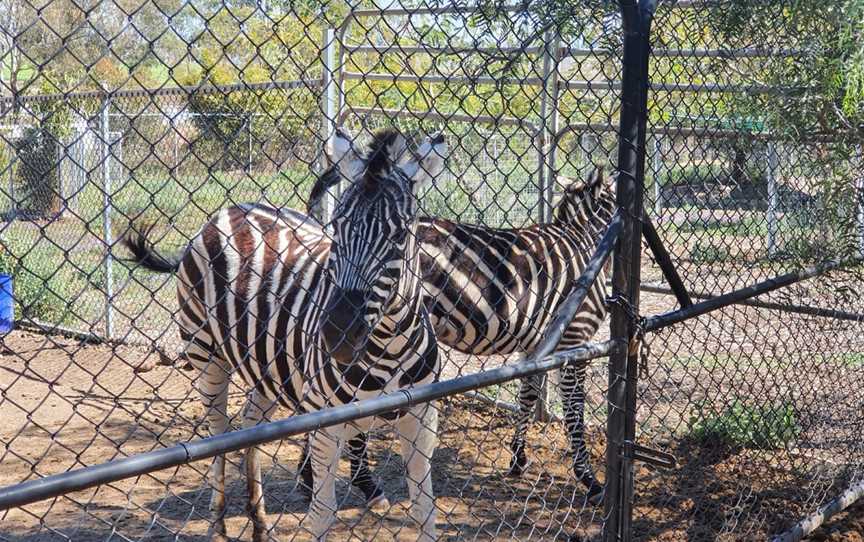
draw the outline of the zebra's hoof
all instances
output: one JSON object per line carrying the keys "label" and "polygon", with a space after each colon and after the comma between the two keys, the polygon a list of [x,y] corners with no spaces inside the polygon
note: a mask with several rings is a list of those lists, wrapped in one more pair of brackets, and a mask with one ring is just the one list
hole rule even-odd
{"label": "zebra's hoof", "polygon": [[603,498],[604,490],[604,486],[598,483],[594,482],[589,486],[586,498],[587,502],[593,505],[598,505],[602,502]]}
{"label": "zebra's hoof", "polygon": [[511,460],[510,466],[508,470],[508,476],[517,478],[523,475],[527,465],[527,461],[524,457],[522,458],[516,457],[514,456]]}
{"label": "zebra's hoof", "polygon": [[388,512],[391,506],[385,494],[381,494],[368,501],[366,505],[369,510],[378,514],[382,514]]}
{"label": "zebra's hoof", "polygon": [[303,497],[308,500],[311,500],[312,495],[313,491],[311,486],[301,480],[297,482],[296,488]]}

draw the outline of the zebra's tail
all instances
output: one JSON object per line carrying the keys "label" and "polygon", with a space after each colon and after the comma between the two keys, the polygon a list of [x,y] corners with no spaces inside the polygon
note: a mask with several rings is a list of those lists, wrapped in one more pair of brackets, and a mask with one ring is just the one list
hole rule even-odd
{"label": "zebra's tail", "polygon": [[136,228],[130,228],[129,232],[122,238],[121,242],[133,255],[132,261],[143,267],[152,271],[163,273],[173,273],[178,269],[184,253],[180,252],[166,256],[158,253],[153,245],[148,239],[156,224],[152,224],[148,226],[140,229]]}

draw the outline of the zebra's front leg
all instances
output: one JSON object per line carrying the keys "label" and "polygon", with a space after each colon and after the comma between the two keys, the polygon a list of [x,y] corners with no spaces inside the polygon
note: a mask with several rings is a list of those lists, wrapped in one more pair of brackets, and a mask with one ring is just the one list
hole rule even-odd
{"label": "zebra's front leg", "polygon": [[316,541],[325,541],[327,534],[335,519],[337,504],[335,492],[335,482],[342,445],[345,426],[335,426],[324,430],[319,430],[309,434],[309,451],[313,474],[313,488],[310,506],[305,523],[306,528],[310,531]]}
{"label": "zebra's front leg", "polygon": [[[245,465],[248,495],[246,510],[253,525],[253,542],[262,542],[267,539],[268,526],[266,520],[266,510],[261,477],[260,452],[259,447],[251,447],[246,450],[245,459]],[[249,428],[258,424],[264,419],[269,419],[276,408],[276,404],[265,397],[256,390],[251,393],[244,410],[243,417],[243,428]]]}
{"label": "zebra's front leg", "polygon": [[422,528],[418,541],[427,542],[436,540],[436,513],[431,470],[431,459],[438,442],[438,412],[436,406],[432,403],[413,408],[397,422],[397,429],[400,439],[403,459],[407,468],[407,483],[410,501],[409,516]]}
{"label": "zebra's front leg", "polygon": [[527,465],[527,458],[525,452],[525,437],[540,395],[540,389],[543,375],[535,375],[521,379],[518,400],[518,409],[515,427],[515,433],[510,447],[512,455],[508,475],[519,477],[523,474]]}
{"label": "zebra's front leg", "polygon": [[590,459],[584,438],[584,405],[585,401],[584,388],[584,383],[587,366],[584,362],[566,364],[561,371],[560,390],[564,413],[565,425],[570,445],[570,450],[573,455],[573,471],[576,478],[587,488],[589,501],[593,499],[602,493],[603,487],[597,481],[590,463]]}

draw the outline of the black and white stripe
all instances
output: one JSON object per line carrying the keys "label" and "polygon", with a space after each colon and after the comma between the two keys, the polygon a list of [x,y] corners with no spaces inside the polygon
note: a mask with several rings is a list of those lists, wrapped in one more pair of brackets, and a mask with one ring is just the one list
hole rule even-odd
{"label": "black and white stripe", "polygon": [[[417,230],[421,243],[421,267],[423,271],[423,286],[431,300],[429,308],[439,341],[463,353],[481,355],[531,352],[541,340],[542,333],[578,279],[614,211],[614,196],[598,167],[585,182],[570,182],[555,208],[553,222],[519,229],[496,229],[457,223],[439,218],[421,218]],[[586,365],[567,365],[560,375],[559,384],[568,436],[574,460],[574,472],[593,496],[602,490],[593,473],[584,440],[584,381]],[[601,273],[580,309],[565,332],[559,350],[584,344],[595,334],[605,317],[605,273]],[[521,382],[515,435],[512,444],[511,474],[520,475],[526,466],[525,435],[540,393],[540,376]],[[361,436],[351,442],[354,478],[368,495],[374,482],[365,466],[365,445]],[[310,208],[314,211],[324,187],[318,186],[310,199]]]}
{"label": "black and white stripe", "polygon": [[[332,142],[329,154],[335,165],[329,174],[338,176],[347,186],[326,229],[302,214],[255,205],[237,206],[221,211],[195,236],[182,257],[173,261],[156,255],[143,236],[126,242],[141,264],[154,270],[177,270],[179,311],[178,322],[190,361],[200,373],[198,385],[213,435],[228,430],[227,391],[233,374],[238,372],[250,392],[242,420],[245,428],[270,417],[279,404],[303,413],[437,380],[440,371],[437,346],[432,325],[420,295],[415,209],[417,189],[441,168],[446,147],[441,137],[425,141],[415,154],[396,131],[378,133],[365,153],[357,154],[341,133]],[[431,404],[383,416],[394,424],[407,466],[412,518],[420,524],[423,540],[435,539],[435,514],[429,462],[437,442],[437,412]],[[352,424],[317,431],[309,434],[309,451],[314,478],[313,499],[305,526],[318,539],[323,539],[334,518],[336,506],[334,476],[343,444],[358,432],[369,430],[375,419],[365,419]],[[249,449],[245,460],[254,541],[267,539],[260,465],[256,449]],[[225,537],[224,457],[218,457],[211,467],[213,536]]]}

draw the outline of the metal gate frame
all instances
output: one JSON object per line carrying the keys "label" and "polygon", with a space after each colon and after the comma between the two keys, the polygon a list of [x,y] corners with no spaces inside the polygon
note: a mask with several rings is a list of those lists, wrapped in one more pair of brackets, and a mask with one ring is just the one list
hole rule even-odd
{"label": "metal gate frame", "polygon": [[[649,81],[648,65],[651,54],[651,25],[657,4],[656,0],[619,0],[623,35],[622,87],[618,145],[618,172],[616,199],[622,221],[621,233],[613,253],[612,293],[609,300],[611,317],[610,338],[628,346],[611,353],[609,357],[606,490],[604,498],[604,521],[603,540],[607,542],[631,541],[634,493],[634,461],[639,460],[660,466],[675,467],[674,456],[638,446],[635,437],[638,380],[640,369],[640,347],[645,333],[659,330],[734,304],[767,305],[751,298],[861,262],[864,258],[864,249],[854,259],[826,262],[819,265],[789,272],[719,296],[694,295],[704,299],[694,304],[679,275],[669,254],[644,209],[646,142],[649,90],[658,87]],[[643,317],[639,316],[639,296],[641,289],[641,254],[643,237],[670,288],[680,307],[665,313]],[[834,514],[846,502],[862,496],[859,483],[822,508]],[[777,540],[798,540],[813,528],[804,525],[804,520]],[[776,194],[771,189],[768,215],[769,223],[776,204]],[[840,312],[819,310],[834,317],[853,318],[860,316]],[[810,313],[816,309],[784,306],[780,310]],[[769,248],[773,243],[773,226],[769,226]],[[769,164],[777,160],[769,148]],[[824,520],[821,509],[817,515]]]}

